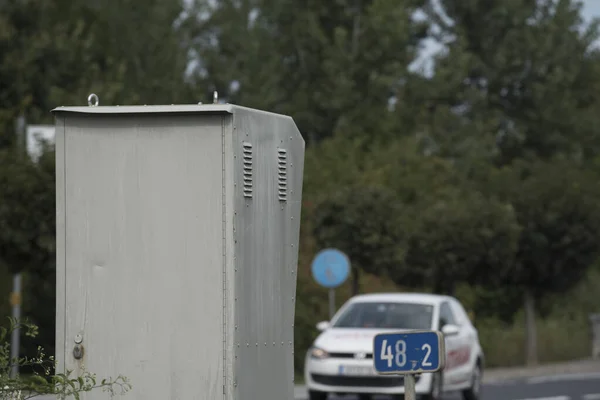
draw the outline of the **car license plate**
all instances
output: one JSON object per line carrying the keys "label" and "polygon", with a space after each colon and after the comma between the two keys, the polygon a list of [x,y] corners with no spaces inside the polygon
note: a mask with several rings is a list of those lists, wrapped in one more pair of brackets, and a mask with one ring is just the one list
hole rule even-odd
{"label": "car license plate", "polygon": [[371,376],[375,375],[375,371],[373,367],[365,366],[339,366],[339,375],[356,376]]}

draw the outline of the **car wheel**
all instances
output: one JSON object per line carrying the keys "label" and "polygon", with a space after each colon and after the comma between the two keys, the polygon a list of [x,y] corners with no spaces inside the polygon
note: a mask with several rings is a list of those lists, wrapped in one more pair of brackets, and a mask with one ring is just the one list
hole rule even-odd
{"label": "car wheel", "polygon": [[327,398],[327,393],[323,392],[314,391],[310,390],[309,393],[309,400],[326,400]]}
{"label": "car wheel", "polygon": [[471,380],[471,386],[467,389],[462,392],[462,396],[464,400],[479,400],[481,397],[481,386],[482,376],[483,372],[480,364],[478,362],[474,369],[473,374]]}
{"label": "car wheel", "polygon": [[371,400],[371,396],[367,394],[359,394],[358,396],[359,400]]}
{"label": "car wheel", "polygon": [[441,373],[435,373],[432,377],[432,383],[431,388],[429,393],[423,396],[423,400],[437,400],[441,399],[443,391],[443,377]]}

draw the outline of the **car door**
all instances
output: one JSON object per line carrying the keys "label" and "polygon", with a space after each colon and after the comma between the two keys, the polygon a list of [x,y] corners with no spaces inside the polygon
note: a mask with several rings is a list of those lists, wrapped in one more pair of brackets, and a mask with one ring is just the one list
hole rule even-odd
{"label": "car door", "polygon": [[440,306],[439,317],[439,330],[443,332],[444,325],[454,325],[459,327],[459,332],[451,335],[445,335],[444,338],[445,342],[446,362],[443,375],[444,379],[444,390],[451,390],[453,385],[454,387],[460,379],[460,368],[461,354],[464,338],[461,337],[460,327],[456,318],[448,301],[443,301]]}
{"label": "car door", "polygon": [[459,327],[458,341],[459,343],[459,350],[457,354],[456,367],[457,384],[465,384],[470,382],[472,375],[478,348],[477,343],[478,339],[476,330],[471,323],[467,313],[457,299],[452,298],[450,302],[451,309],[455,318],[456,323]]}

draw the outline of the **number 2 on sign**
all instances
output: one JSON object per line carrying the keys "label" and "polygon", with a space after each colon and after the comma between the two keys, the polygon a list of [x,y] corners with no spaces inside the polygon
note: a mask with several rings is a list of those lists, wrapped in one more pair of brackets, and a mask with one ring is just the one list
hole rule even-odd
{"label": "number 2 on sign", "polygon": [[[395,365],[400,368],[406,364],[406,343],[404,340],[400,340],[396,341],[395,346],[395,358],[392,352],[392,346],[388,344],[387,340],[383,339],[382,344],[380,358],[385,361],[387,361],[388,368],[392,368],[392,364],[395,360]],[[428,367],[432,365],[429,359],[431,352],[431,346],[426,343],[420,349],[426,352],[425,356],[422,361],[422,366]]]}
{"label": "number 2 on sign", "polygon": [[432,366],[431,361],[429,361],[429,359],[431,352],[431,347],[430,345],[426,343],[421,347],[421,350],[425,350],[426,352],[426,354],[424,358],[423,357],[422,365],[426,367],[428,367]]}

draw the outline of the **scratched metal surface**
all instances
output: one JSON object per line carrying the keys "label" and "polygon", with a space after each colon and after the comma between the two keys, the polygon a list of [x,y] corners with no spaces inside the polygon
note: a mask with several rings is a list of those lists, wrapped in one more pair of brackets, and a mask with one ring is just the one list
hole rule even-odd
{"label": "scratched metal surface", "polygon": [[[294,394],[293,345],[293,329],[295,305],[297,266],[304,156],[304,142],[292,119],[288,117],[242,108],[233,108],[233,134],[231,144],[234,156],[234,204],[233,227],[235,267],[233,289],[235,315],[234,319],[233,384],[233,399],[293,399]],[[279,149],[286,149],[287,201],[280,200]],[[244,185],[244,148],[248,162],[248,144],[251,144],[251,176],[246,172],[246,185]],[[252,197],[244,197],[244,191],[247,195],[251,191]]]}
{"label": "scratched metal surface", "polygon": [[[223,220],[223,154],[222,115],[132,115],[106,114],[86,115],[59,112],[57,119],[57,262],[57,335],[57,352],[64,361],[60,366],[77,370],[83,366],[101,378],[123,374],[130,378],[133,388],[126,398],[139,400],[214,399],[223,397],[223,252],[223,235],[219,234]],[[72,351],[76,334],[83,334],[84,360],[75,361]],[[100,390],[85,395],[86,400],[105,399],[109,396]],[[61,132],[62,123],[65,127],[64,137]]]}

